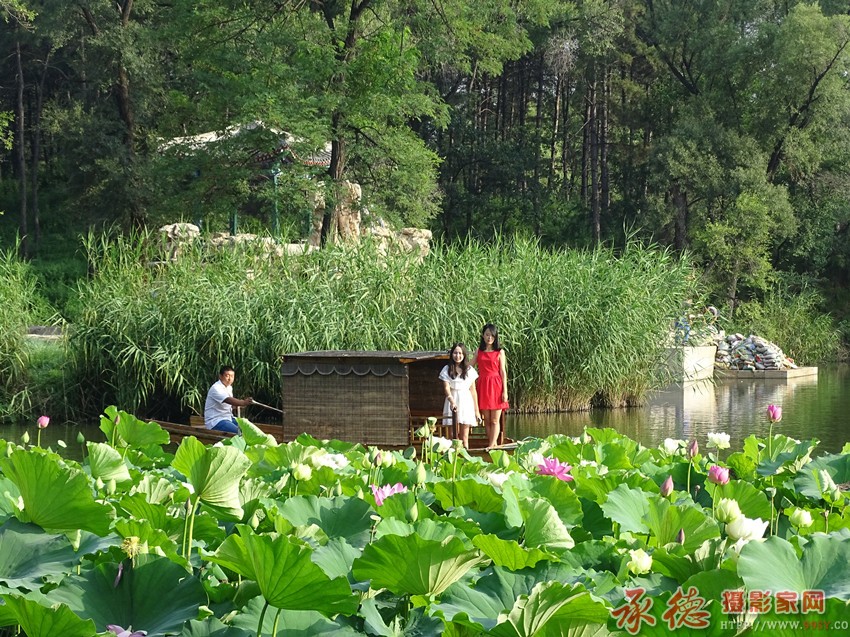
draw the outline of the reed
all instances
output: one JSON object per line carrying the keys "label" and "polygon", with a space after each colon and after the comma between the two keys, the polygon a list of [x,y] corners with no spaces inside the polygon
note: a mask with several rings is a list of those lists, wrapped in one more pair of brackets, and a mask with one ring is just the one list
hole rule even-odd
{"label": "reed", "polygon": [[26,385],[28,357],[25,336],[33,311],[32,304],[35,298],[36,279],[28,265],[17,258],[15,248],[7,251],[0,250],[0,279],[3,283],[0,287],[0,415],[21,414],[29,408],[29,396]]}
{"label": "reed", "polygon": [[406,254],[381,254],[373,243],[337,246],[309,254],[270,259],[248,250],[211,252],[199,245],[172,264],[144,265],[157,259],[158,247],[149,237],[107,239],[90,236],[86,245],[95,275],[81,289],[82,312],[69,341],[78,374],[91,380],[93,394],[137,411],[162,394],[198,409],[220,363],[230,363],[237,369],[237,391],[276,405],[279,394],[279,365],[282,355],[303,350],[443,350],[458,339],[475,349],[483,323],[497,323],[509,358],[511,399],[522,410],[588,409],[592,400],[610,406],[638,402],[659,382],[660,347],[693,284],[689,263],[655,247],[632,244],[618,254],[603,248],[590,252],[544,249],[531,239],[500,240],[486,245],[473,241],[455,245],[439,245],[421,262]]}

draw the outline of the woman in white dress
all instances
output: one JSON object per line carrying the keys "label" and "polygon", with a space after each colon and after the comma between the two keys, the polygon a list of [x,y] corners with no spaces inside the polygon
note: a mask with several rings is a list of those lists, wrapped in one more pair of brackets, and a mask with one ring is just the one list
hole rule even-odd
{"label": "woman in white dress", "polygon": [[438,378],[443,381],[446,398],[443,411],[444,419],[444,425],[452,425],[452,412],[456,412],[463,447],[468,448],[468,442],[469,430],[480,421],[480,415],[475,384],[478,374],[474,367],[470,366],[467,350],[462,343],[455,343],[449,351],[450,357],[450,363],[443,368]]}

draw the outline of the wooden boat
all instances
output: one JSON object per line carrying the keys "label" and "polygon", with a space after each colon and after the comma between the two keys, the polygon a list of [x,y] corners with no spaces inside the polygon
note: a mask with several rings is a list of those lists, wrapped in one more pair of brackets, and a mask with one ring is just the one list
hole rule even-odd
{"label": "wooden boat", "polygon": [[[333,439],[390,449],[402,449],[422,442],[413,435],[430,417],[436,417],[441,424],[444,395],[439,373],[448,360],[448,352],[424,351],[353,351],[340,350],[293,353],[284,356],[281,368],[281,389],[282,415],[280,423],[257,425],[283,443],[293,440],[303,432],[319,439]],[[176,441],[187,435],[194,435],[205,442],[216,442],[229,435],[204,429],[202,419],[193,416],[195,426],[160,422]],[[487,443],[482,427],[475,427],[470,434],[470,448],[483,450]],[[455,438],[455,426],[438,424],[437,435],[449,438]],[[500,448],[513,442],[504,437],[504,413]]]}

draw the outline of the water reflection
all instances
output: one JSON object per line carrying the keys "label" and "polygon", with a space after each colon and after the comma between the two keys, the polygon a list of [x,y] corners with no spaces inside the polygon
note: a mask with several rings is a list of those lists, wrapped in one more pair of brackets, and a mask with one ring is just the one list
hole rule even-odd
{"label": "water reflection", "polygon": [[800,439],[820,439],[819,452],[839,452],[850,436],[847,426],[850,410],[850,376],[847,365],[820,368],[818,375],[791,379],[787,381],[733,380],[692,383],[670,387],[655,394],[645,407],[635,409],[547,415],[508,415],[507,434],[515,438],[562,433],[577,435],[586,427],[612,427],[645,445],[657,445],[665,438],[696,439],[703,445],[709,432],[725,432],[729,434],[733,448],[738,448],[749,434],[766,435],[769,425],[765,413],[769,403],[783,406],[783,420],[774,427],[774,432]]}

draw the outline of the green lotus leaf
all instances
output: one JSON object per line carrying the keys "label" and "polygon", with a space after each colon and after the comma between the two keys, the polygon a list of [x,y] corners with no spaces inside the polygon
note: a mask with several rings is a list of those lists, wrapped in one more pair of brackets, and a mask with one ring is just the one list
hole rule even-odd
{"label": "green lotus leaf", "polygon": [[706,483],[705,487],[715,503],[724,498],[735,500],[738,504],[742,513],[750,519],[760,518],[766,520],[770,518],[771,512],[771,505],[765,493],[748,482],[741,480],[735,480],[723,485],[718,485],[710,483]]}
{"label": "green lotus leaf", "polygon": [[315,549],[312,558],[313,562],[319,566],[329,578],[334,579],[338,577],[346,578],[351,571],[354,560],[362,554],[361,550],[352,546],[342,538],[332,538],[326,544]]}
{"label": "green lotus leaf", "polygon": [[79,618],[67,605],[58,604],[52,607],[47,607],[35,601],[14,595],[1,595],[6,607],[15,616],[15,620],[28,637],[96,637],[97,631],[93,621]]}
{"label": "green lotus leaf", "polygon": [[[115,439],[115,445],[133,448],[139,450],[144,450],[149,447],[158,447],[170,443],[170,435],[155,422],[145,422],[126,412],[118,410],[115,406],[109,406],[104,411],[105,416],[101,416],[100,428],[110,443]],[[118,422],[117,429],[115,424],[116,418]]]}
{"label": "green lotus leaf", "polygon": [[119,500],[118,505],[122,510],[138,520],[146,520],[156,527],[165,529],[170,517],[166,505],[148,502],[146,494],[142,493],[136,493],[130,496],[124,496]]}
{"label": "green lotus leaf", "polygon": [[134,488],[134,492],[144,494],[147,501],[153,504],[167,504],[171,499],[177,489],[174,484],[162,476],[151,473],[146,473]]}
{"label": "green lotus leaf", "polygon": [[138,542],[150,548],[157,547],[171,560],[178,563],[186,564],[185,559],[179,555],[177,542],[168,536],[164,530],[156,527],[146,520],[132,520],[120,519],[115,522],[114,529],[122,538],[137,538]]}
{"label": "green lotus leaf", "polygon": [[[319,612],[307,610],[294,610],[282,609],[278,619],[277,634],[281,637],[310,637],[318,635],[330,635],[334,637],[363,637],[361,633],[344,624],[342,619],[333,620],[329,619]],[[252,636],[257,634],[257,628],[264,603],[262,599],[258,597],[248,602],[234,618],[232,622],[233,626],[250,631]],[[269,609],[263,619],[262,632],[264,636],[275,637],[273,630],[276,613]]]}
{"label": "green lotus leaf", "polygon": [[517,542],[510,540],[503,540],[494,535],[478,535],[472,539],[474,545],[478,548],[497,565],[512,570],[518,570],[536,565],[540,561],[548,558],[547,554],[536,548],[527,549],[520,546]]}
{"label": "green lotus leaf", "polygon": [[529,595],[537,584],[552,581],[565,581],[579,577],[580,570],[556,563],[540,562],[536,567],[516,572],[512,572],[500,567],[493,568],[492,572],[477,579],[474,583],[468,578],[455,583],[442,595],[440,603],[432,605],[431,610],[447,620],[478,631],[489,631],[495,626],[500,615],[508,613],[520,597]]}
{"label": "green lotus leaf", "polygon": [[460,479],[453,483],[449,481],[438,482],[432,485],[432,490],[443,510],[449,510],[457,506],[465,506],[483,513],[500,512],[503,506],[503,499],[490,484],[481,482],[472,478]]}
{"label": "green lotus leaf", "polygon": [[652,552],[653,564],[653,571],[671,578],[682,584],[697,573],[716,570],[721,568],[723,553],[726,543],[724,539],[716,538],[703,543],[696,551],[687,551],[684,546],[677,544],[671,544],[657,548]]}
{"label": "green lotus leaf", "polygon": [[675,505],[653,493],[648,499],[647,524],[658,545],[662,546],[676,541],[679,531],[684,529],[685,535],[684,549],[688,552],[693,552],[706,541],[720,536],[720,530],[716,521],[697,506],[685,504]]}
{"label": "green lotus leaf", "polygon": [[16,514],[17,509],[15,504],[18,500],[20,493],[16,485],[11,481],[0,475],[0,524]]}
{"label": "green lotus leaf", "polygon": [[90,531],[100,536],[107,535],[114,512],[111,507],[96,502],[88,479],[80,470],[60,464],[58,456],[37,450],[25,451],[17,448],[10,457],[0,458],[0,470],[16,485],[23,503],[23,509],[16,514],[21,521],[34,523],[46,529],[69,530],[80,529]]}
{"label": "green lotus leaf", "polygon": [[113,479],[118,483],[130,481],[131,477],[128,469],[120,453],[113,447],[105,443],[87,442],[88,455],[87,459],[91,472],[92,478],[100,478],[105,482]]}
{"label": "green lotus leaf", "polygon": [[389,625],[378,610],[376,597],[366,599],[362,602],[359,614],[364,618],[364,627],[369,635],[376,635],[380,637],[412,637],[430,635],[440,635],[444,634],[442,621],[435,617],[426,616],[422,607],[414,608],[404,617],[396,615]]}
{"label": "green lotus leaf", "polygon": [[797,442],[783,436],[775,436],[771,458],[765,458],[758,464],[757,473],[763,476],[768,476],[783,473],[796,473],[810,461],[811,454],[819,442],[815,440]]}
{"label": "green lotus leaf", "polygon": [[822,498],[821,486],[818,474],[820,470],[826,470],[830,475],[836,484],[840,484],[850,482],[850,454],[844,455],[827,454],[814,460],[799,471],[794,480],[795,488],[800,494],[819,502]]}
{"label": "green lotus leaf", "polygon": [[385,535],[366,546],[361,557],[354,561],[353,572],[355,578],[362,581],[371,580],[372,589],[385,588],[398,595],[439,595],[481,561],[477,551],[469,550],[459,538],[449,537],[441,541],[425,539],[418,534],[404,535]]}
{"label": "green lotus leaf", "polygon": [[525,545],[529,547],[559,551],[572,548],[575,543],[569,532],[552,505],[547,501],[540,498],[527,498],[519,502],[525,524]]}
{"label": "green lotus leaf", "polygon": [[505,621],[499,623],[488,632],[497,637],[530,637],[540,634],[550,623],[558,625],[553,627],[557,634],[568,634],[569,630],[588,625],[606,626],[609,615],[609,610],[604,603],[594,600],[583,586],[551,582],[537,584],[528,596],[520,596],[510,611]]}
{"label": "green lotus leaf", "polygon": [[296,527],[316,523],[330,538],[341,537],[347,540],[351,545],[361,547],[368,543],[372,523],[371,516],[374,512],[368,503],[358,498],[339,496],[332,498],[309,496],[300,496],[287,499],[280,508],[280,514]]}
{"label": "green lotus leaf", "polygon": [[239,498],[239,482],[250,466],[250,462],[244,453],[232,447],[206,447],[191,435],[183,439],[175,455],[172,466],[186,477],[200,501],[223,515],[236,519],[242,519],[243,513]]}
{"label": "green lotus leaf", "polygon": [[256,625],[251,630],[223,624],[219,619],[214,617],[201,621],[193,620],[185,625],[178,637],[253,637],[256,633]]}
{"label": "green lotus leaf", "polygon": [[247,445],[251,446],[256,445],[266,445],[272,447],[278,446],[278,443],[274,436],[265,432],[248,420],[244,418],[237,418],[236,420],[241,432],[241,435]]}
{"label": "green lotus leaf", "polygon": [[[818,637],[828,637],[840,634],[847,634],[846,626],[850,616],[850,603],[834,598],[825,599],[824,612],[792,613],[777,613],[773,605],[767,612],[758,615],[757,620],[761,626],[770,626],[770,637],[799,637],[803,635]],[[758,635],[754,632],[747,634]]]}
{"label": "green lotus leaf", "polygon": [[48,576],[60,576],[70,573],[79,560],[65,534],[49,534],[36,525],[20,523],[12,518],[0,527],[0,581],[10,588],[18,588],[33,590],[40,588],[44,583],[44,578]]}
{"label": "green lotus leaf", "polygon": [[845,600],[850,599],[850,569],[846,568],[850,560],[850,540],[843,536],[818,534],[809,536],[809,542],[802,547],[802,556],[798,558],[797,553],[790,543],[776,536],[769,537],[763,542],[749,542],[741,550],[738,566],[738,573],[750,590],[793,591],[799,593],[808,590],[822,590],[827,598],[836,597]]}
{"label": "green lotus leaf", "polygon": [[415,533],[423,539],[440,542],[453,537],[462,541],[466,550],[472,550],[473,546],[469,538],[464,534],[458,534],[458,527],[448,521],[427,519],[413,523],[409,523],[396,519],[385,519],[380,522],[376,529],[376,538],[380,538],[386,535],[399,535],[406,536]]}
{"label": "green lotus leaf", "polygon": [[579,498],[569,483],[559,480],[553,480],[547,476],[534,476],[527,482],[531,492],[534,496],[544,498],[552,504],[564,524],[571,526],[578,525],[582,522],[583,512]]}
{"label": "green lotus leaf", "polygon": [[649,510],[649,494],[639,489],[633,489],[623,483],[609,493],[606,501],[601,505],[601,509],[608,518],[620,525],[620,531],[643,534],[649,533],[649,528],[646,522]]}
{"label": "green lotus leaf", "polygon": [[152,555],[138,555],[134,567],[127,560],[121,570],[116,562],[100,564],[79,576],[72,575],[63,580],[59,587],[47,594],[47,600],[66,604],[80,617],[93,620],[99,631],[104,631],[109,623],[146,631],[149,637],[178,632],[186,621],[196,618],[198,607],[206,603],[207,598],[202,585],[196,578],[187,577],[186,569],[163,557]]}
{"label": "green lotus leaf", "polygon": [[311,561],[313,551],[297,539],[286,536],[256,535],[247,527],[239,525],[237,534],[228,536],[210,560],[256,582],[264,598],[273,607],[294,610],[314,610],[329,614],[338,613],[351,614],[357,611],[357,600],[345,578],[330,579],[319,566]]}

